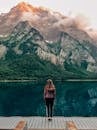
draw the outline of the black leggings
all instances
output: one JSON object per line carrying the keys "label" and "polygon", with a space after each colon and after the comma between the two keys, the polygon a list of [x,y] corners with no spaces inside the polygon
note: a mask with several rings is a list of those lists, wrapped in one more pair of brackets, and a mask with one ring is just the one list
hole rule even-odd
{"label": "black leggings", "polygon": [[48,117],[52,117],[53,106],[54,102],[54,98],[47,98],[45,99],[46,103],[47,111],[47,115]]}

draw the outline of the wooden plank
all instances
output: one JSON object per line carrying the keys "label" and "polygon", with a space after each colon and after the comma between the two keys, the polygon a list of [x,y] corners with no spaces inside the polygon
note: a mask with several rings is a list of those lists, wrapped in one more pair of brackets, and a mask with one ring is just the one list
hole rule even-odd
{"label": "wooden plank", "polygon": [[39,129],[37,128],[42,128],[43,124],[43,122],[44,118],[38,117],[37,123],[37,127],[35,128]]}
{"label": "wooden plank", "polygon": [[33,128],[37,129],[36,128],[36,125],[37,119],[38,118],[34,117],[34,121]]}
{"label": "wooden plank", "polygon": [[31,124],[34,122],[30,119],[31,120],[27,122],[28,128],[31,128]]}
{"label": "wooden plank", "polygon": [[60,123],[62,122],[62,126],[61,124],[62,128],[66,128],[66,123],[64,118],[61,118]]}
{"label": "wooden plank", "polygon": [[49,127],[49,122],[47,117],[46,120],[46,127],[44,128],[48,129]]}
{"label": "wooden plank", "polygon": [[34,122],[35,122],[34,118],[35,117],[31,118],[31,124],[30,128],[32,128],[34,126]]}

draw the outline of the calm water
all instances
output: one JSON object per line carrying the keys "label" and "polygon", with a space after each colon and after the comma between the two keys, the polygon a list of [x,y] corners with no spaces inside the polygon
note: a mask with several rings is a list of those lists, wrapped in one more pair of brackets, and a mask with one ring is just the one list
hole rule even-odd
{"label": "calm water", "polygon": [[[45,103],[43,97],[43,91],[45,83],[37,84],[38,83],[29,82],[27,83],[0,83],[0,116],[13,116],[17,115],[24,116],[30,116],[34,115],[37,116],[37,115],[41,116],[45,116]],[[58,83],[59,82],[55,83],[56,89],[57,95],[56,93],[56,98],[54,108],[54,115],[58,116],[97,116],[97,82],[66,82]]]}

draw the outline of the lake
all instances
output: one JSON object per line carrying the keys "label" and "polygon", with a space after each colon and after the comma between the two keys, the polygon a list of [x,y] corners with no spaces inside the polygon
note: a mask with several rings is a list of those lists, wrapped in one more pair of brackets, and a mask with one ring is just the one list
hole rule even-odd
{"label": "lake", "polygon": [[[45,116],[45,103],[43,97],[43,92],[45,83],[36,83],[29,81],[31,82],[1,82],[0,85],[0,116]],[[54,107],[54,116],[97,116],[97,82],[87,81],[83,82],[79,81],[75,82],[55,82],[56,90],[56,97]]]}

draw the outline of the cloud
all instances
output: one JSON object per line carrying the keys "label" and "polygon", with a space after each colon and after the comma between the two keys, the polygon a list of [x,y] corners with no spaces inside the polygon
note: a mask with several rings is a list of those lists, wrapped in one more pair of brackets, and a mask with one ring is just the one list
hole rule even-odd
{"label": "cloud", "polygon": [[72,18],[73,17],[62,18],[64,19],[60,18],[55,24],[54,22],[53,27],[59,27],[60,29],[60,27],[64,28],[73,27],[77,27],[77,28],[85,30],[88,26],[89,28],[89,25],[88,18],[83,15],[80,14],[76,16]]}
{"label": "cloud", "polygon": [[81,14],[80,14],[76,16],[75,15],[74,22],[75,26],[76,26],[81,29],[85,29],[90,26],[88,25],[90,24],[88,18],[85,16]]}
{"label": "cloud", "polygon": [[24,12],[26,13],[23,13],[22,19],[20,20],[25,21],[29,19],[30,20],[34,20],[35,21],[39,19],[40,17],[38,15],[28,12]]}
{"label": "cloud", "polygon": [[73,24],[73,20],[71,18],[67,18],[65,19],[61,19],[52,26],[56,27],[62,25],[64,25],[64,27],[67,27],[72,25]]}

